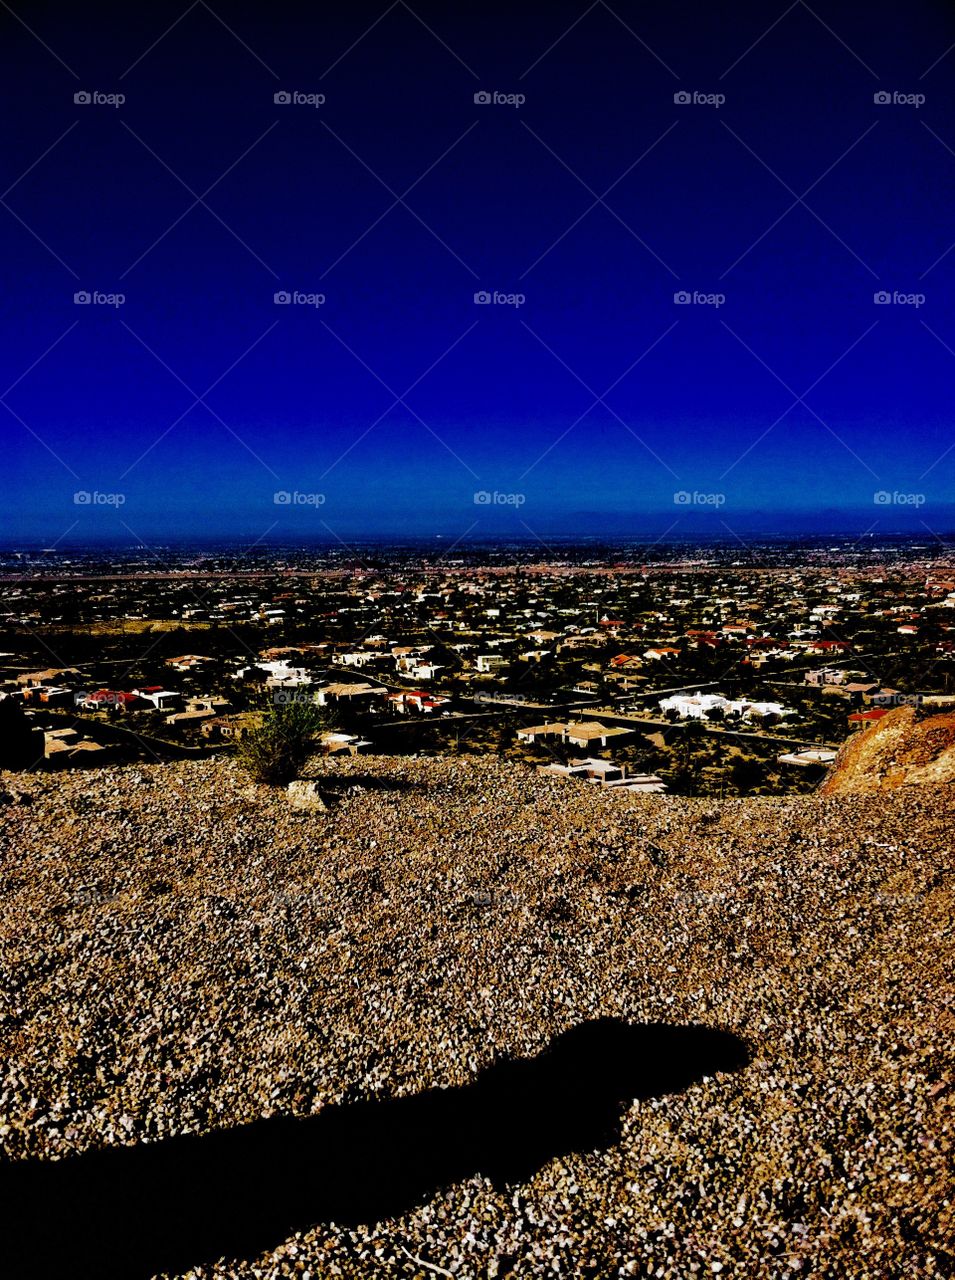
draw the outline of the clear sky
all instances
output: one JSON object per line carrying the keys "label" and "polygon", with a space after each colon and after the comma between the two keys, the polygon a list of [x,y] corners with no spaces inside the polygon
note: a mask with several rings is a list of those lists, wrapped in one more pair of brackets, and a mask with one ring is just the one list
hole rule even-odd
{"label": "clear sky", "polygon": [[657,534],[791,527],[954,529],[955,237],[955,17],[949,3],[653,3],[249,5],[185,1],[141,7],[14,1],[0,9],[0,96],[3,100],[0,407],[5,493],[0,529],[4,539],[217,534],[341,537],[398,532],[466,536],[648,530]]}

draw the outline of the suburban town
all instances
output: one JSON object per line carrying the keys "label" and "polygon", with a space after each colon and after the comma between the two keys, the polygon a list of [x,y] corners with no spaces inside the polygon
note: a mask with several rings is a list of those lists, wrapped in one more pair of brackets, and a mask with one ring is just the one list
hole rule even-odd
{"label": "suburban town", "polygon": [[379,754],[429,756],[489,753],[602,787],[653,793],[734,795],[799,793],[816,787],[848,736],[865,732],[897,705],[943,708],[955,704],[955,566],[928,549],[902,543],[860,547],[828,546],[823,565],[814,547],[766,543],[740,557],[731,547],[653,548],[643,564],[641,548],[565,547],[565,559],[546,558],[541,548],[470,548],[442,555],[424,547],[376,549],[366,559],[334,549],[245,554],[184,548],[158,558],[144,549],[18,552],[1,563],[0,699],[22,715],[30,763],[39,769],[88,768],[130,760],[184,759],[231,750],[274,706],[301,701],[323,709],[322,750],[330,755]]}

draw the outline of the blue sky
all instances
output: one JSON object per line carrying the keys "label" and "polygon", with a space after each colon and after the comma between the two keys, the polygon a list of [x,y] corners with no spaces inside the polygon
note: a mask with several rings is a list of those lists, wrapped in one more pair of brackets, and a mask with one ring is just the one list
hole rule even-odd
{"label": "blue sky", "polygon": [[[396,532],[569,534],[618,529],[774,528],[792,517],[866,527],[952,528],[953,479],[955,115],[952,110],[955,22],[946,4],[553,5],[354,4],[333,9],[198,4],[144,10],[36,3],[1,15],[6,136],[3,160],[0,429],[9,484],[0,524],[4,538],[214,534],[342,536]],[[482,91],[525,101],[474,102]],[[278,92],[325,101],[274,102]],[[282,292],[314,300],[275,303]]]}

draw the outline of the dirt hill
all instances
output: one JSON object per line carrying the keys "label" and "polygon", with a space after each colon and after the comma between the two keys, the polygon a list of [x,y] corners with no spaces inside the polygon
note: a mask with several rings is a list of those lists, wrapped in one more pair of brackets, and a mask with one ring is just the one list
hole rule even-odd
{"label": "dirt hill", "polygon": [[887,791],[914,784],[941,786],[955,782],[955,712],[924,716],[914,707],[906,705],[892,710],[870,728],[856,734],[842,748],[830,774],[821,787],[822,794],[833,795]]}
{"label": "dirt hill", "polygon": [[328,811],[293,810],[285,794],[251,786],[225,758],[56,776],[0,774],[0,1248],[6,1274],[93,1280],[373,1277],[377,1280],[658,1277],[662,1280],[877,1280],[952,1276],[955,1003],[950,852],[955,789],[911,786],[884,794],[714,801],[615,794],[491,760],[364,759],[316,764],[330,794]]}

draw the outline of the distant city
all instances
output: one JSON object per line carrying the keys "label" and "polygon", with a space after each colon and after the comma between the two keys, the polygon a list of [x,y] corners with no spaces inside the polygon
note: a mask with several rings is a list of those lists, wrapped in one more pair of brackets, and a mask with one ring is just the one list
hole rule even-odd
{"label": "distant city", "polygon": [[5,550],[0,557],[0,696],[24,708],[35,758],[44,767],[88,767],[128,759],[166,759],[227,750],[277,705],[301,700],[332,714],[321,745],[326,754],[491,754],[608,787],[686,794],[782,794],[813,789],[849,735],[867,730],[896,705],[942,708],[955,703],[955,551],[940,540],[766,540],[746,547],[703,540],[653,545],[570,541],[545,550],[537,541],[469,542],[443,551],[427,540],[325,547],[204,544]]}

